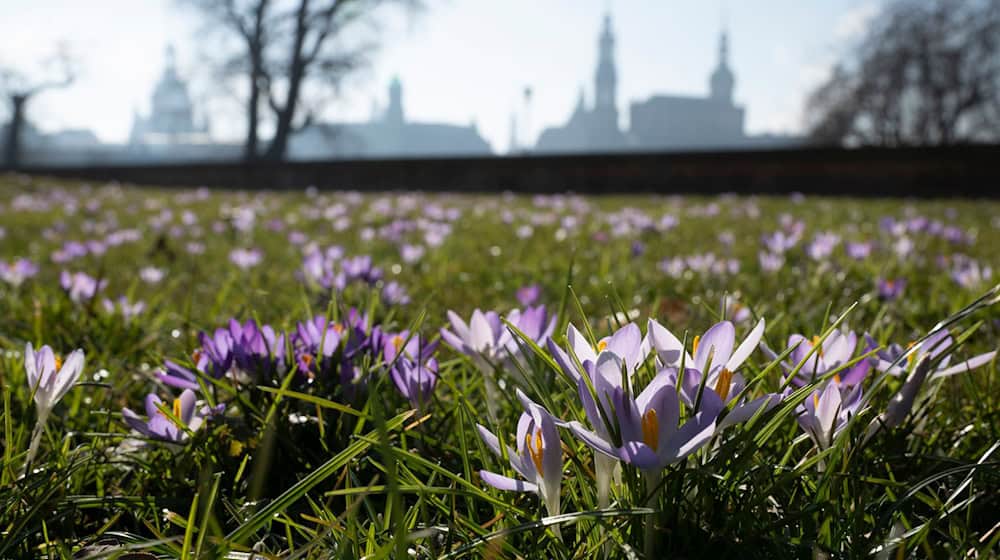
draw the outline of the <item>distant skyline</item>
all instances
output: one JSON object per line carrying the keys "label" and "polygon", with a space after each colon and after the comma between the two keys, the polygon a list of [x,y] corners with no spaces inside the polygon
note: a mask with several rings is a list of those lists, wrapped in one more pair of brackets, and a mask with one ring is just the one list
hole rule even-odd
{"label": "distant skyline", "polygon": [[[454,0],[428,0],[426,9],[412,17],[394,16],[382,26],[382,49],[374,55],[372,66],[351,78],[341,99],[330,105],[324,116],[330,120],[364,121],[371,116],[373,103],[385,107],[389,80],[397,75],[402,79],[407,120],[464,123],[473,121],[498,154],[507,150],[512,113],[518,114],[521,143],[532,143],[543,128],[563,123],[574,107],[581,88],[592,99],[598,35],[603,14],[610,10],[617,41],[618,105],[625,126],[629,102],[643,100],[656,93],[703,94],[717,59],[718,35],[724,24],[730,36],[730,62],[736,77],[735,100],[747,108],[746,131],[752,134],[801,132],[802,104],[807,93],[825,78],[831,66],[864,31],[883,0],[827,0],[821,3],[795,0],[690,2],[641,0],[546,0],[544,10],[530,0],[511,0],[502,3]],[[195,38],[203,23],[177,0],[96,0],[86,3],[67,0],[14,0],[0,5],[0,64],[28,69],[64,40],[81,63],[80,75],[73,87],[40,96],[29,109],[29,119],[44,131],[88,127],[106,142],[126,141],[134,110],[148,111],[150,93],[163,69],[166,44],[175,45],[180,73],[188,80],[199,110],[208,111],[215,138],[239,140],[242,114],[239,104],[207,90],[213,83]],[[526,115],[522,95],[525,85],[533,89],[530,113]],[[0,109],[0,119],[7,120],[6,107]]]}

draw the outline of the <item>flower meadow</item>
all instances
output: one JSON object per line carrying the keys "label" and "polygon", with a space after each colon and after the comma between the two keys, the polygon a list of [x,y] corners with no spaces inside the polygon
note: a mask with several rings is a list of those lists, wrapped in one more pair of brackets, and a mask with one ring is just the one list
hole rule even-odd
{"label": "flower meadow", "polygon": [[926,201],[777,197],[452,195],[299,191],[252,193],[203,189],[157,189],[0,175],[0,386],[2,390],[0,557],[361,558],[634,558],[761,557],[995,558],[1000,540],[1000,381],[996,364],[1000,205],[987,201]]}

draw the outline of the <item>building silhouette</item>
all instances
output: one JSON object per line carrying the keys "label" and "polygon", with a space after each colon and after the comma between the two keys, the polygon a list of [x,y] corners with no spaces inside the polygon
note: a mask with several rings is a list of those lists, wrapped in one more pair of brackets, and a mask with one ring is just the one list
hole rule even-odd
{"label": "building silhouette", "polygon": [[124,154],[115,154],[115,159],[123,158],[135,161],[154,160],[210,160],[233,159],[240,157],[241,149],[239,145],[216,142],[211,137],[208,119],[204,114],[199,117],[189,91],[188,84],[178,73],[174,48],[168,45],[166,49],[164,70],[151,95],[149,115],[144,117],[136,110],[133,115],[133,123]]}
{"label": "building silhouette", "polygon": [[594,102],[592,107],[587,106],[584,92],[581,87],[576,106],[567,123],[560,127],[548,128],[541,133],[535,148],[537,152],[617,151],[627,149],[629,144],[619,127],[617,104],[617,71],[614,59],[615,38],[611,26],[611,16],[606,14],[598,43],[598,60],[594,81]]}
{"label": "building silhouette", "polygon": [[357,158],[378,157],[403,157],[457,155],[492,155],[491,146],[483,139],[474,123],[467,126],[438,123],[415,122],[406,119],[403,102],[403,86],[398,77],[391,81],[388,91],[388,103],[384,111],[374,110],[370,121],[357,123],[326,123],[309,126],[292,137],[289,144],[290,159],[304,160],[353,157]]}
{"label": "building silhouette", "polygon": [[616,95],[617,73],[614,58],[614,37],[610,15],[605,15],[598,43],[598,60],[595,77],[593,106],[588,106],[582,88],[576,106],[566,124],[544,130],[539,137],[534,151],[541,153],[637,151],[695,149],[722,149],[787,146],[799,143],[799,138],[779,135],[749,136],[744,132],[745,109],[734,101],[735,75],[729,64],[728,36],[724,30],[720,35],[717,66],[710,75],[708,93],[705,97],[657,94],[644,101],[632,101],[629,107],[629,128],[624,131],[619,127]]}

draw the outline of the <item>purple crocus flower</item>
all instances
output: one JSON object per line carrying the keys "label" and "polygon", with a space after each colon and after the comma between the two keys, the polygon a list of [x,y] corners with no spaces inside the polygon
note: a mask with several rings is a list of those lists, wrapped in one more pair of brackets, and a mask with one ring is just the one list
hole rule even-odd
{"label": "purple crocus flower", "polygon": [[197,381],[196,374],[190,370],[170,360],[164,360],[164,364],[163,369],[156,373],[157,379],[163,383],[173,387],[182,389],[199,390],[200,386]]}
{"label": "purple crocus flower", "polygon": [[131,320],[145,311],[146,307],[145,302],[139,301],[134,303],[130,302],[126,296],[122,296],[115,300],[111,300],[106,298],[102,300],[102,306],[107,314],[120,314],[126,323],[131,322]]}
{"label": "purple crocus flower", "polygon": [[[791,383],[800,387],[812,382],[833,371],[840,369],[852,360],[858,341],[857,335],[853,332],[835,329],[824,341],[818,336],[814,336],[811,340],[799,334],[790,335],[787,346],[794,349],[789,356],[789,361],[783,362],[782,366],[787,373],[792,372],[799,363],[801,367]],[[835,375],[833,379],[838,386],[842,383],[851,386],[859,384],[871,369],[870,360],[861,360],[852,367]],[[773,359],[777,359],[777,353],[764,346],[765,353]]]}
{"label": "purple crocus flower", "polygon": [[229,258],[231,262],[241,269],[246,270],[256,266],[261,262],[263,255],[259,249],[253,248],[249,249],[245,248],[237,248],[230,251]]}
{"label": "purple crocus flower", "polygon": [[411,300],[405,288],[399,283],[395,281],[390,281],[383,286],[381,293],[382,300],[389,305],[404,305],[409,304]]}
{"label": "purple crocus flower", "polygon": [[229,333],[233,343],[233,359],[238,369],[243,373],[255,379],[271,379],[284,372],[285,368],[285,334],[279,334],[269,325],[258,326],[252,318],[241,325],[237,320],[231,319],[229,325]]}
{"label": "purple crocus flower", "polygon": [[760,252],[758,256],[761,269],[766,272],[775,272],[781,269],[785,263],[785,258],[781,253],[764,252]]}
{"label": "purple crocus flower", "polygon": [[529,284],[518,289],[516,295],[517,299],[522,306],[530,306],[535,304],[541,296],[541,286],[537,284]]}
{"label": "purple crocus flower", "polygon": [[341,263],[341,269],[348,283],[355,281],[361,281],[368,284],[373,284],[382,277],[382,270],[374,266],[370,256],[364,255],[344,259]]}
{"label": "purple crocus flower", "polygon": [[[441,334],[444,341],[458,351],[472,358],[482,372],[492,372],[494,366],[512,356],[517,357],[521,354],[519,347],[510,330],[501,321],[498,313],[491,311],[484,313],[476,308],[468,324],[452,311],[447,312],[453,330],[442,329]],[[544,305],[523,310],[515,309],[507,314],[507,321],[516,327],[536,344],[545,345],[555,326],[555,317],[549,318]]]}
{"label": "purple crocus flower", "polygon": [[880,300],[887,301],[891,301],[896,299],[901,295],[905,288],[907,283],[905,278],[895,279],[889,279],[879,278],[877,282],[877,293]]}
{"label": "purple crocus flower", "polygon": [[343,325],[335,322],[328,322],[324,316],[316,316],[311,320],[298,323],[293,338],[297,365],[299,373],[307,376],[328,375],[335,369],[335,364],[332,359],[341,344],[345,329]]}
{"label": "purple crocus flower", "polygon": [[425,253],[424,247],[420,245],[403,244],[400,248],[400,255],[403,261],[409,264],[413,264],[421,260]]}
{"label": "purple crocus flower", "polygon": [[796,408],[797,420],[802,428],[813,440],[816,445],[822,450],[829,448],[837,434],[846,426],[852,416],[857,415],[861,403],[862,389],[860,384],[850,386],[830,381],[823,387],[817,389]]}
{"label": "purple crocus flower", "polygon": [[419,360],[414,361],[406,358],[399,358],[390,371],[390,377],[399,392],[408,399],[414,408],[421,411],[425,409],[430,400],[437,383],[438,365],[436,359],[430,358],[425,361]]}
{"label": "purple crocus flower", "polygon": [[[631,464],[645,472],[656,473],[668,465],[678,462],[708,442],[715,433],[717,416],[724,406],[713,393],[705,393],[700,409],[679,429],[680,405],[675,384],[676,371],[662,369],[635,399],[622,385],[623,361],[613,353],[603,352],[594,367],[598,400],[588,403],[600,403],[601,412],[617,429],[610,439],[588,429],[581,422],[573,421],[566,424],[580,440],[606,456]],[[580,385],[580,391],[588,390],[585,385]]]}
{"label": "purple crocus flower", "polygon": [[769,393],[749,401],[743,394],[747,382],[737,370],[758,346],[766,324],[762,318],[742,342],[736,346],[734,325],[728,321],[719,322],[702,335],[693,337],[694,357],[687,353],[679,339],[654,320],[650,319],[647,335],[661,365],[673,371],[680,371],[682,359],[684,363],[684,373],[681,390],[681,397],[687,406],[694,408],[703,383],[706,391],[712,391],[722,404],[734,406],[718,425],[719,429],[748,420],[762,409],[766,410],[778,404],[783,396],[777,393]]}
{"label": "purple crocus flower", "polygon": [[19,258],[10,263],[0,262],[0,280],[14,287],[18,287],[27,279],[35,277],[39,270],[38,266],[27,258]]}
{"label": "purple crocus flower", "polygon": [[864,260],[868,258],[872,251],[874,245],[870,242],[849,242],[845,244],[845,251],[849,257],[855,260]]}
{"label": "purple crocus flower", "polygon": [[196,410],[196,400],[194,392],[186,388],[172,403],[172,413],[174,419],[170,418],[159,409],[163,402],[156,394],[149,394],[145,400],[146,419],[141,418],[138,414],[127,408],[122,409],[123,418],[128,425],[144,436],[166,442],[180,444],[188,439],[188,431],[193,432],[199,429],[206,418],[222,412],[225,406],[221,404],[214,408],[204,407],[200,410]]}
{"label": "purple crocus flower", "polygon": [[429,343],[418,333],[411,334],[407,329],[398,333],[390,334],[379,331],[378,335],[373,333],[373,340],[378,339],[375,343],[379,345],[379,349],[382,353],[384,361],[391,365],[399,359],[424,362],[431,358],[439,345],[439,339]]}
{"label": "purple crocus flower", "polygon": [[[561,442],[554,418],[545,409],[533,402],[518,389],[517,396],[526,410],[519,419],[516,436],[517,449],[507,448],[507,455],[511,466],[524,480],[515,479],[485,470],[480,470],[480,477],[486,483],[500,490],[537,493],[545,504],[549,516],[560,514],[560,489],[562,474],[562,455]],[[477,429],[480,436],[490,450],[499,457],[503,456],[500,439],[485,427],[477,424]]]}
{"label": "purple crocus flower", "polygon": [[[954,341],[946,328],[934,333],[919,344],[913,352],[909,354],[907,361],[900,363],[904,355],[914,346],[913,342],[905,348],[898,344],[891,344],[879,351],[874,359],[876,369],[894,376],[899,376],[903,374],[916,363],[924,359],[935,360],[946,352],[950,353],[941,358],[934,370],[928,370],[927,377],[931,379],[947,377],[975,369],[989,363],[996,356],[996,351],[984,353],[954,365],[950,365]],[[877,346],[876,342],[867,336],[869,346]]]}
{"label": "purple crocus flower", "polygon": [[195,352],[194,360],[198,369],[218,380],[229,372],[232,366],[234,357],[233,352],[234,341],[230,333],[227,329],[220,328],[210,335],[204,332],[198,333],[198,338],[201,348]]}
{"label": "purple crocus flower", "polygon": [[77,272],[71,273],[65,270],[61,272],[60,283],[64,291],[66,291],[72,301],[76,303],[82,303],[92,300],[98,291],[102,290],[107,284],[107,280],[99,280],[82,272]]}

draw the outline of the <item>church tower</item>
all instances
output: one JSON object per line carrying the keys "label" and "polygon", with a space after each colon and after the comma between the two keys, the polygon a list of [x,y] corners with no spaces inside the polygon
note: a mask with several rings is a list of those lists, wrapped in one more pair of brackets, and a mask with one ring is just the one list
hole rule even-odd
{"label": "church tower", "polygon": [[616,88],[617,76],[614,59],[614,49],[615,39],[611,27],[611,14],[605,14],[603,28],[599,40],[599,52],[598,63],[595,78],[595,111],[609,111],[617,113],[616,105]]}
{"label": "church tower", "polygon": [[719,48],[719,60],[718,65],[710,77],[710,95],[712,99],[731,105],[735,79],[733,74],[728,65],[728,39],[727,34],[724,30],[720,35]]}
{"label": "church tower", "polygon": [[389,89],[389,103],[386,111],[385,118],[388,124],[400,126],[404,123],[404,114],[402,100],[402,85],[398,75],[392,79]]}

